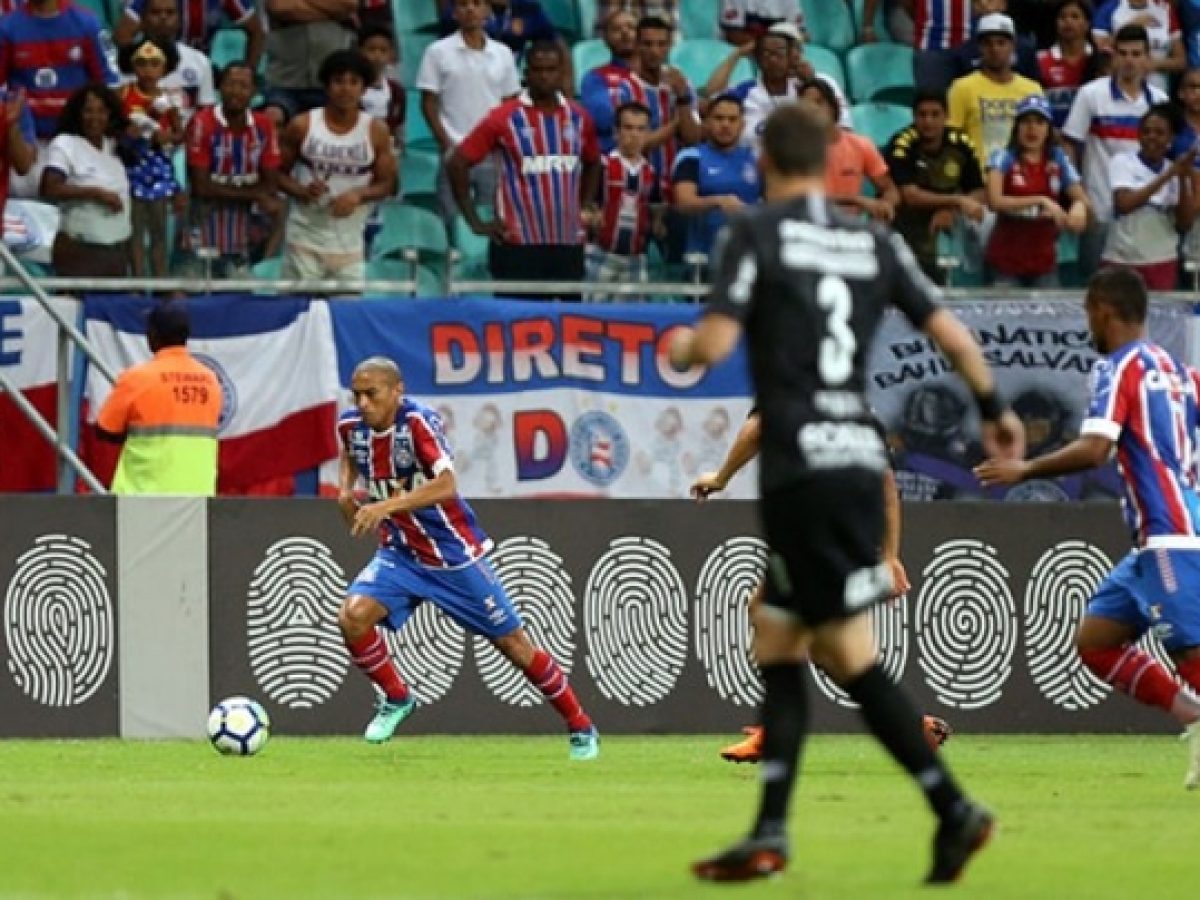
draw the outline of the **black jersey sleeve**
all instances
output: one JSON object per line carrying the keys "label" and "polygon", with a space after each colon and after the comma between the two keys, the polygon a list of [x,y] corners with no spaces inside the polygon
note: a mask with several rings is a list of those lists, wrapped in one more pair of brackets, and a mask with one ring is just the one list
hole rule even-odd
{"label": "black jersey sleeve", "polygon": [[889,276],[884,283],[892,285],[890,301],[900,309],[916,329],[921,330],[928,319],[939,307],[943,295],[940,289],[923,272],[905,241],[899,234],[889,232],[881,238],[880,254],[886,262],[884,273]]}
{"label": "black jersey sleeve", "polygon": [[718,236],[713,256],[717,261],[714,271],[712,286],[707,303],[707,309],[744,322],[749,312],[758,280],[759,266],[750,220],[748,216],[735,216]]}

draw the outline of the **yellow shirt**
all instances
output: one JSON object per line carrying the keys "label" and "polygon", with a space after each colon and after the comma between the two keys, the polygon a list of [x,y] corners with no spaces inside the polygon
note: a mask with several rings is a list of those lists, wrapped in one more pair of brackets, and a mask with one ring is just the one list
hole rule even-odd
{"label": "yellow shirt", "polygon": [[1042,95],[1043,91],[1038,83],[1015,73],[1008,83],[997,83],[978,71],[953,81],[948,98],[948,123],[965,131],[975,146],[982,168],[995,150],[1003,149],[1008,145],[1015,116],[1015,110],[1020,100],[1029,95]]}

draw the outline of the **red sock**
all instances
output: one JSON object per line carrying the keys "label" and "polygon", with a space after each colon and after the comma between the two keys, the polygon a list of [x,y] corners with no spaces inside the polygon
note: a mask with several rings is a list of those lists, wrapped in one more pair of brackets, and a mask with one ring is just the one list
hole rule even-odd
{"label": "red sock", "polygon": [[1170,711],[1180,687],[1164,667],[1148,654],[1132,645],[1124,647],[1083,650],[1079,653],[1085,666],[1102,680],[1143,703]]}
{"label": "red sock", "polygon": [[389,656],[388,647],[377,630],[373,629],[357,641],[346,640],[346,644],[354,664],[381,689],[389,700],[402,702],[409,698],[409,690]]}
{"label": "red sock", "polygon": [[1200,658],[1181,661],[1176,663],[1176,669],[1182,679],[1198,694],[1200,694]]}
{"label": "red sock", "polygon": [[546,651],[538,648],[524,674],[529,680],[546,698],[566,722],[569,729],[573,731],[584,730],[592,726],[592,722],[584,711],[560,666]]}

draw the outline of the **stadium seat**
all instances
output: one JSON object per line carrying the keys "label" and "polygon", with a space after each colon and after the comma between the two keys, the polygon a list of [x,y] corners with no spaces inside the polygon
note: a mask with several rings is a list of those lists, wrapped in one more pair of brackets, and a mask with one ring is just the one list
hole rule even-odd
{"label": "stadium seat", "polygon": [[439,160],[436,154],[412,149],[406,151],[400,162],[400,188],[406,198],[422,196],[436,195]]}
{"label": "stadium seat", "polygon": [[680,26],[681,34],[684,39],[716,39],[720,37],[719,21],[720,17],[720,0],[686,0],[680,7]]}
{"label": "stadium seat", "polygon": [[985,281],[982,268],[977,270],[963,263],[971,257],[965,245],[964,237],[961,227],[949,231],[939,233],[936,243],[936,253],[938,266],[946,272],[946,287],[975,287],[983,285]]}
{"label": "stadium seat", "polygon": [[[880,41],[892,41],[893,39],[887,24],[887,18],[885,10],[886,3],[880,2],[877,7],[874,24],[876,37]],[[857,34],[861,35],[864,23],[865,0],[854,0],[854,17]]]}
{"label": "stadium seat", "polygon": [[579,36],[580,40],[591,38],[595,36],[595,26],[598,14],[598,0],[577,0],[577,13],[579,24]]}
{"label": "stadium seat", "polygon": [[859,103],[851,106],[851,118],[856,132],[870,139],[878,148],[882,148],[894,134],[912,123],[912,113],[910,108],[893,104],[881,103]]}
{"label": "stadium seat", "polygon": [[1069,232],[1060,232],[1056,245],[1057,263],[1060,285],[1065,288],[1080,287],[1084,282],[1083,274],[1079,271],[1079,236]]}
{"label": "stadium seat", "polygon": [[[369,260],[366,266],[366,280],[371,281],[406,281],[412,277],[410,265],[405,261],[390,258]],[[416,296],[424,298],[439,298],[445,296],[445,289],[441,276],[435,271],[423,265],[417,265],[417,280],[418,286]],[[387,297],[379,293],[378,297]]]}
{"label": "stadium seat", "polygon": [[[467,278],[488,278],[488,239],[475,234],[470,228],[462,216],[457,216],[453,226],[453,245],[463,255],[456,268],[458,277]],[[492,219],[493,209],[481,207],[479,211],[482,218],[486,221]]]}
{"label": "stadium seat", "polygon": [[221,69],[232,62],[244,59],[247,41],[246,33],[242,30],[237,28],[223,28],[217,30],[213,35],[209,51],[210,60],[215,68]]}
{"label": "stadium seat", "polygon": [[277,280],[281,278],[282,266],[282,256],[277,256],[262,260],[251,267],[251,271],[255,278],[262,280]]}
{"label": "stadium seat", "polygon": [[913,48],[904,45],[889,43],[876,43],[854,47],[846,54],[845,61],[851,96],[854,102],[878,101],[909,105],[914,95],[913,60]]}
{"label": "stadium seat", "polygon": [[572,48],[572,62],[574,70],[575,85],[578,93],[584,76],[590,70],[608,63],[611,57],[611,53],[605,43],[597,38],[578,41]]}
{"label": "stadium seat", "polygon": [[[541,4],[551,22],[569,44],[582,34],[575,0],[541,0]],[[414,3],[414,0],[400,0],[400,2]]]}
{"label": "stadium seat", "polygon": [[[113,8],[104,0],[78,0],[79,5],[96,15],[100,22],[102,28],[106,31],[111,31],[115,20]],[[124,4],[119,6],[123,10]]]}
{"label": "stadium seat", "polygon": [[390,0],[395,34],[402,34],[419,31],[437,32],[438,18],[433,1],[419,2],[419,0]]}
{"label": "stadium seat", "polygon": [[840,58],[837,53],[825,47],[814,45],[807,45],[804,50],[804,56],[816,72],[827,75],[836,81],[845,93],[847,86],[846,74]]}
{"label": "stadium seat", "polygon": [[431,261],[440,268],[448,248],[448,243],[445,226],[440,218],[428,210],[408,204],[385,201],[378,207],[382,226],[371,245],[371,259],[377,259],[401,255],[405,249],[416,249],[424,260]]}
{"label": "stadium seat", "polygon": [[437,154],[439,149],[436,141],[421,109],[421,92],[414,88],[409,88],[406,93],[405,145],[406,149]]}
{"label": "stadium seat", "polygon": [[805,25],[811,42],[842,52],[857,44],[855,23],[848,0],[801,0],[801,6],[805,16]]}
{"label": "stadium seat", "polygon": [[[702,87],[717,67],[733,49],[727,42],[713,39],[690,39],[682,41],[673,48],[670,55],[670,63],[679,68],[698,90]],[[756,77],[755,67],[748,59],[740,59],[728,83],[732,86]]]}
{"label": "stadium seat", "polygon": [[399,32],[398,36],[400,59],[399,64],[402,84],[406,87],[415,87],[417,74],[426,48],[437,39],[437,35],[423,32]]}

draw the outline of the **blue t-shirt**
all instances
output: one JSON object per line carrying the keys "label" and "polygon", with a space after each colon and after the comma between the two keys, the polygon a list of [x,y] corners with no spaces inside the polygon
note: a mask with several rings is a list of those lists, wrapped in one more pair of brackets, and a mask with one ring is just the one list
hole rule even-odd
{"label": "blue t-shirt", "polygon": [[[696,184],[699,197],[735,195],[748,205],[756,204],[761,198],[761,186],[753,148],[739,144],[726,151],[705,142],[682,150],[675,161],[672,183],[689,182]],[[726,214],[720,210],[711,210],[701,215],[691,217],[686,251],[710,254],[716,235],[726,223]]]}

